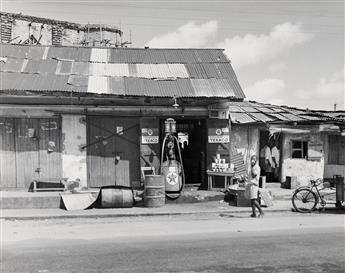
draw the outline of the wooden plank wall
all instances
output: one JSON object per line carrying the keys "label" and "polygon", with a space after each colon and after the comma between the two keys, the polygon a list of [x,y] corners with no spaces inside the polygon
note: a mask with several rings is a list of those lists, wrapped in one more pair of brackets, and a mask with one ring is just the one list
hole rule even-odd
{"label": "wooden plank wall", "polygon": [[14,118],[4,118],[0,117],[0,173],[0,177],[1,187],[8,188],[16,188],[16,163],[14,133],[15,135],[14,124]]}
{"label": "wooden plank wall", "polygon": [[[61,122],[60,118],[41,119],[37,118],[0,118],[0,176],[2,188],[29,188],[32,181],[36,178],[43,177],[47,178],[52,177],[61,177],[62,170],[61,153]],[[42,129],[42,124],[47,124],[47,122],[55,124],[53,129],[45,130]],[[54,142],[55,147],[52,151],[48,151],[49,142]]]}

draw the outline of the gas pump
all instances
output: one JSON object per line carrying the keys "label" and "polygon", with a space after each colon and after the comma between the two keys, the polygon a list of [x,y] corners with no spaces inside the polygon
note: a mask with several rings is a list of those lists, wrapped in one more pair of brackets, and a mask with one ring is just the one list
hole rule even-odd
{"label": "gas pump", "polygon": [[[175,199],[179,197],[183,188],[185,183],[185,179],[182,158],[178,140],[176,136],[176,122],[173,118],[168,118],[165,122],[165,135],[162,146],[161,161],[161,175],[163,175],[165,182],[165,188],[167,198]],[[176,154],[179,156],[177,161]]]}

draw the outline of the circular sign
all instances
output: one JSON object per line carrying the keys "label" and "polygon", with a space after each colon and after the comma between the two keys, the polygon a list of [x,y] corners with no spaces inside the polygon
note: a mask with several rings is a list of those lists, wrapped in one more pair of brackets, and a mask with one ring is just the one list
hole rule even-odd
{"label": "circular sign", "polygon": [[171,185],[176,185],[178,182],[178,175],[174,172],[169,172],[166,176],[166,181]]}
{"label": "circular sign", "polygon": [[222,134],[222,130],[220,129],[216,129],[216,135],[218,135],[218,136]]}
{"label": "circular sign", "polygon": [[150,137],[153,133],[152,129],[148,129],[147,134],[148,132],[148,134]]}

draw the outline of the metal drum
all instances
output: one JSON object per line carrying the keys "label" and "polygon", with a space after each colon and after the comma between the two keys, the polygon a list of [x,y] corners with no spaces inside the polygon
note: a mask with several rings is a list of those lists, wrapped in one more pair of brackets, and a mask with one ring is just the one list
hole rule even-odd
{"label": "metal drum", "polygon": [[160,207],[164,206],[165,202],[165,186],[164,177],[160,175],[145,175],[145,181],[144,202],[144,206],[147,207]]}
{"label": "metal drum", "polygon": [[133,193],[131,189],[119,188],[102,188],[101,191],[101,207],[104,208],[129,208],[133,207],[134,200],[133,197]]}

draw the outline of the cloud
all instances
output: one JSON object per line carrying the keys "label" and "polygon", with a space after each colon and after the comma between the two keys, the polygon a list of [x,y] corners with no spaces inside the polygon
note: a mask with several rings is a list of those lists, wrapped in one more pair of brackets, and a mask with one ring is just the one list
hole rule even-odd
{"label": "cloud", "polygon": [[259,62],[270,60],[278,56],[287,50],[308,41],[312,38],[312,35],[303,31],[301,25],[288,22],[280,24],[273,27],[270,33],[257,35],[249,34],[242,36],[235,36],[231,38],[227,38],[222,42],[217,45],[217,47],[224,48],[226,53],[232,61],[233,65],[238,68],[249,65],[261,63]]}
{"label": "cloud", "polygon": [[247,99],[251,100],[255,100],[255,101],[279,105],[284,104],[284,100],[282,98],[285,92],[285,83],[284,81],[280,79],[275,79],[267,78],[262,80],[258,81],[251,85],[246,87],[244,91],[246,95]]}
{"label": "cloud", "polygon": [[325,108],[331,110],[336,103],[338,109],[345,109],[345,95],[344,78],[344,74],[345,68],[343,70],[335,73],[328,78],[321,78],[314,88],[315,92],[315,96],[323,103]]}
{"label": "cloud", "polygon": [[267,78],[256,82],[244,88],[244,91],[248,100],[251,100],[278,105],[286,105],[305,109],[306,108],[318,110],[333,110],[334,104],[337,104],[337,110],[345,110],[345,97],[344,74],[344,69],[326,77],[322,78],[308,88],[300,89],[293,89],[289,88],[284,80],[280,79]]}
{"label": "cloud", "polygon": [[199,48],[205,46],[209,40],[213,39],[217,33],[218,29],[218,22],[214,20],[207,22],[203,24],[198,25],[194,22],[189,22],[180,27],[175,31],[156,37],[150,40],[147,44],[149,47],[160,48]]}

